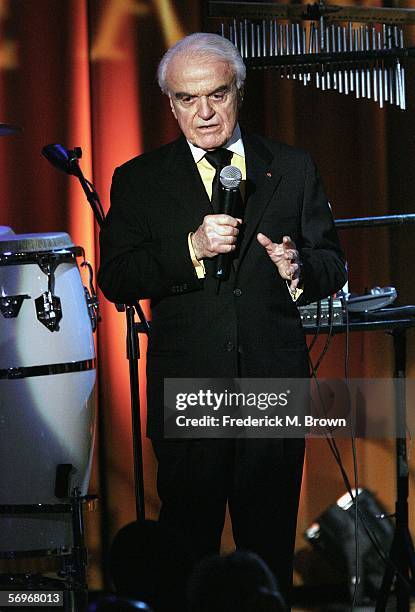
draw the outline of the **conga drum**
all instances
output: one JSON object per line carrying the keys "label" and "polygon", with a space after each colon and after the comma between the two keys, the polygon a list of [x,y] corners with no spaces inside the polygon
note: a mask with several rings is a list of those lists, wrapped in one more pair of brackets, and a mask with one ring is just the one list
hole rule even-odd
{"label": "conga drum", "polygon": [[70,550],[72,543],[71,514],[40,514],[29,510],[23,514],[5,513],[4,507],[10,505],[62,504],[76,487],[85,495],[89,484],[95,425],[94,387],[96,378],[94,346],[91,321],[85,293],[76,259],[82,252],[65,233],[15,234],[7,227],[0,234],[0,507],[0,557],[7,558],[23,555],[58,554]]}
{"label": "conga drum", "polygon": [[14,234],[13,230],[10,227],[6,226],[0,226],[0,239],[6,239],[6,236],[13,236]]}

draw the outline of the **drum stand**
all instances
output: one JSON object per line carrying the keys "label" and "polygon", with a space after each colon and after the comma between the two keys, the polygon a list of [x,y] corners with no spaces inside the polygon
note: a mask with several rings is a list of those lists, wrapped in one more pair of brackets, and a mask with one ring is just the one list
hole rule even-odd
{"label": "drum stand", "polygon": [[45,555],[58,558],[62,561],[61,568],[58,573],[59,578],[50,578],[37,574],[26,573],[22,574],[0,574],[0,590],[19,591],[63,591],[63,612],[86,612],[88,603],[88,592],[86,572],[87,562],[87,550],[85,546],[85,536],[83,514],[83,506],[87,505],[88,509],[95,509],[97,496],[81,496],[79,488],[75,487],[68,503],[48,504],[20,504],[0,505],[0,515],[15,516],[21,514],[33,514],[70,514],[72,526],[72,546],[70,550],[54,551],[15,551],[0,553],[0,558],[4,559],[33,558]]}
{"label": "drum stand", "polygon": [[[138,301],[132,304],[116,305],[117,310],[126,312],[127,332],[127,358],[129,362],[130,389],[132,422],[136,512],[137,520],[145,520],[144,489],[141,431],[138,361],[140,356],[138,333],[149,333],[150,326]],[[57,165],[66,172],[77,177],[91,207],[97,224],[101,228],[104,222],[105,217],[99,196],[93,185],[85,178],[79,164],[82,153],[81,147],[77,147],[71,151],[66,151],[66,158],[63,168],[61,164]],[[82,510],[80,506],[73,516],[74,554],[73,567],[75,572],[72,573],[80,600],[87,589],[85,574],[85,570],[87,562],[87,552],[84,546],[83,537]],[[76,612],[83,612],[83,607],[77,607]],[[135,321],[136,313],[140,322]],[[104,505],[106,500],[104,495]]]}

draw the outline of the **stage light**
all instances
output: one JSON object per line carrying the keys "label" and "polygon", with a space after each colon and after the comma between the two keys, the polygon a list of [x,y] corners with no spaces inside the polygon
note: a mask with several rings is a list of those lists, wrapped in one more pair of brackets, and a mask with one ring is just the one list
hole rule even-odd
{"label": "stage light", "polygon": [[[394,528],[391,520],[380,503],[372,493],[365,489],[358,489],[358,543],[359,575],[357,590],[357,602],[361,603],[375,600],[380,587],[385,569],[385,565],[378,552],[379,548],[387,557],[392,541]],[[354,595],[356,580],[355,503],[348,492],[320,514],[305,532],[304,537],[312,546],[314,550],[337,569],[345,579],[351,600]],[[355,490],[351,491],[355,497]]]}

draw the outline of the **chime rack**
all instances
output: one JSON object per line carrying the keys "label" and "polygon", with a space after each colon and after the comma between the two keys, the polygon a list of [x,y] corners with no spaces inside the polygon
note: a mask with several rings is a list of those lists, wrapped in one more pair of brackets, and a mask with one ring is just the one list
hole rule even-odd
{"label": "chime rack", "polygon": [[381,109],[387,101],[404,110],[406,106],[405,77],[404,59],[415,56],[415,47],[405,47],[403,25],[415,24],[415,9],[388,9],[368,7],[345,7],[322,4],[306,5],[282,5],[271,3],[259,3],[210,1],[209,6],[209,15],[216,23],[219,33],[231,40],[239,50],[247,66],[253,68],[277,70],[282,77],[300,81],[305,86],[312,82],[323,91],[332,89],[343,94],[354,94],[356,98],[368,98],[378,103]]}

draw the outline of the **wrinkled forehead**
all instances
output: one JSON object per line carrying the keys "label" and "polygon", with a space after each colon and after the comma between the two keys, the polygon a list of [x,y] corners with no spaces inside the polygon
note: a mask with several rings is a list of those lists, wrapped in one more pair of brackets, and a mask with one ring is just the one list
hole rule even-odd
{"label": "wrinkled forehead", "polygon": [[191,94],[207,94],[223,86],[231,86],[235,79],[235,75],[233,67],[226,61],[213,55],[200,55],[187,52],[179,55],[173,58],[170,63],[166,74],[168,87],[170,93],[185,92]]}

